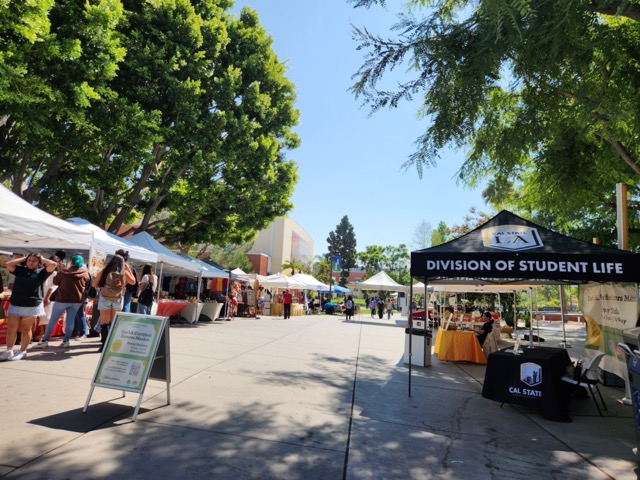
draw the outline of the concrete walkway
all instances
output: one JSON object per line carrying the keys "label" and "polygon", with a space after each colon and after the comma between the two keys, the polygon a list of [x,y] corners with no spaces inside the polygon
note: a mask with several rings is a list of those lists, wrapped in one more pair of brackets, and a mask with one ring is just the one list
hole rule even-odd
{"label": "concrete walkway", "polygon": [[[631,449],[637,445],[631,408],[616,401],[625,394],[622,389],[603,388],[609,411],[600,418],[591,399],[571,403],[572,423],[554,423],[543,418],[535,411],[494,402],[481,397],[485,366],[439,362],[434,355],[431,368],[413,368],[411,397],[408,390],[408,367],[402,363],[405,336],[402,319],[380,320],[364,315],[354,322],[345,322],[342,316],[313,315],[285,320],[281,318],[241,319],[171,327],[171,405],[167,406],[164,384],[150,379],[136,423],[130,421],[138,396],[97,387],[87,414],[82,413],[98,358],[96,342],[73,340],[71,348],[29,352],[27,360],[0,363],[2,432],[0,439],[0,477],[35,479],[157,479],[411,479],[636,479],[638,465]],[[547,345],[553,346],[558,333],[547,325]]]}

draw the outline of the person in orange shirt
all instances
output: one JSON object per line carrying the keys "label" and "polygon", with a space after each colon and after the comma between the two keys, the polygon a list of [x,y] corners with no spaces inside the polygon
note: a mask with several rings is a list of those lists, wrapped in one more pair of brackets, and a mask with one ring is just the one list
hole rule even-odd
{"label": "person in orange shirt", "polygon": [[286,289],[283,295],[284,313],[284,318],[286,319],[290,318],[291,314],[292,294],[287,290]]}

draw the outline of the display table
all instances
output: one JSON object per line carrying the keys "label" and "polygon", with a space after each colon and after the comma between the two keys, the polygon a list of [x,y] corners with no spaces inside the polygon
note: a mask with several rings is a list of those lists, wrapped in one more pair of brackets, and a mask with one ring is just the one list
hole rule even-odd
{"label": "display table", "polygon": [[304,306],[301,304],[292,304],[291,307],[291,316],[300,316],[304,315]]}
{"label": "display table", "polygon": [[201,311],[203,307],[204,303],[188,303],[186,307],[180,311],[180,317],[185,320],[192,324],[196,323],[198,321]]}
{"label": "display table", "polygon": [[568,408],[571,392],[571,385],[560,380],[571,361],[566,349],[546,347],[538,347],[532,348],[524,347],[521,354],[515,355],[505,349],[489,354],[482,393],[483,397],[500,402],[523,405],[540,409],[542,415],[546,418],[556,421],[569,421]]}
{"label": "display table", "polygon": [[479,364],[486,364],[487,360],[474,332],[470,331],[446,330],[440,328],[437,333],[435,342],[434,351],[440,361],[466,361]]}
{"label": "display table", "polygon": [[277,303],[271,303],[270,308],[270,315],[273,316],[283,316],[283,304]]}
{"label": "display table", "polygon": [[216,320],[219,316],[221,312],[222,308],[224,304],[222,303],[213,303],[207,302],[203,304],[200,314],[203,318],[203,320],[208,321],[212,321]]}
{"label": "display table", "polygon": [[165,316],[170,317],[178,315],[185,308],[191,304],[186,301],[160,301],[157,305],[156,316]]}

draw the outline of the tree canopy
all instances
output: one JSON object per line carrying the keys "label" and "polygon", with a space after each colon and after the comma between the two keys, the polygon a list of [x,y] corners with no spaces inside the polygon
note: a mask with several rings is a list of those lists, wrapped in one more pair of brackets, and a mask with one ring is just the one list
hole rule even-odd
{"label": "tree canopy", "polygon": [[5,42],[0,57],[0,180],[23,198],[60,217],[81,216],[115,233],[138,220],[136,231],[146,230],[170,243],[240,244],[293,207],[289,199],[297,178],[297,167],[285,154],[300,144],[293,128],[298,122],[294,86],[285,76],[285,66],[272,51],[272,41],[260,24],[256,12],[244,8],[237,16],[226,13],[233,3],[228,0],[98,0],[90,2],[64,1],[10,2],[0,12],[0,37]]}
{"label": "tree canopy", "polygon": [[[466,148],[468,157],[458,176],[471,186],[487,180],[486,199],[496,208],[509,207],[549,227],[587,239],[599,235],[606,244],[614,244],[615,204],[612,200],[616,183],[628,184],[635,209],[640,191],[640,118],[639,111],[640,3],[636,0],[568,0],[551,4],[543,0],[410,0],[408,9],[400,15],[392,36],[387,39],[364,28],[354,28],[354,35],[365,54],[365,61],[354,77],[352,91],[375,111],[418,98],[422,101],[418,115],[425,123],[425,132],[417,140],[417,149],[404,165],[414,165],[421,176],[424,168],[435,166],[445,148]],[[392,70],[405,67],[411,72],[393,88],[387,88]],[[383,0],[351,0],[357,7],[385,6]],[[633,229],[639,226],[637,211],[629,221]]]}

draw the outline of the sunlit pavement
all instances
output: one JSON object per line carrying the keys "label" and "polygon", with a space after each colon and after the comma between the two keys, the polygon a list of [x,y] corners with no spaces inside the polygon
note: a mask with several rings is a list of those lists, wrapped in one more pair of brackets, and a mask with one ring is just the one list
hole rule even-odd
{"label": "sunlit pavement", "polygon": [[[403,364],[404,322],[397,316],[379,321],[365,314],[348,323],[342,316],[267,317],[171,326],[171,404],[167,406],[165,384],[150,379],[136,423],[130,421],[138,396],[97,387],[86,414],[82,413],[98,358],[96,341],[73,340],[69,349],[51,347],[43,351],[30,351],[27,360],[0,363],[3,434],[0,438],[0,474],[9,478],[109,478],[323,479],[608,479],[636,479],[635,435],[631,407],[619,404],[624,389],[603,387],[608,411],[600,418],[591,399],[575,401],[570,405],[571,423],[557,423],[545,419],[535,410],[496,403],[481,397],[485,366],[442,362],[433,356],[430,368],[413,367],[410,392],[407,366]],[[547,346],[557,346],[564,336],[558,325],[544,324],[538,329]],[[571,325],[566,334],[572,345],[570,356],[582,356],[580,344],[584,341],[584,326]],[[501,347],[510,344],[504,337]]]}

